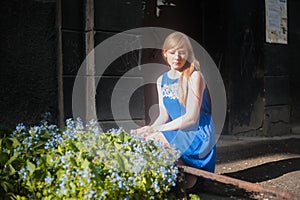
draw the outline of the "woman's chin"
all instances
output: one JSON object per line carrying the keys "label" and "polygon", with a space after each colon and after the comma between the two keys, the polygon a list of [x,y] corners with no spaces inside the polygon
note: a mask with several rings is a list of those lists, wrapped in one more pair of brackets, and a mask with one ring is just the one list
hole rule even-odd
{"label": "woman's chin", "polygon": [[183,66],[179,65],[172,65],[171,67],[172,69],[180,71],[181,70]]}

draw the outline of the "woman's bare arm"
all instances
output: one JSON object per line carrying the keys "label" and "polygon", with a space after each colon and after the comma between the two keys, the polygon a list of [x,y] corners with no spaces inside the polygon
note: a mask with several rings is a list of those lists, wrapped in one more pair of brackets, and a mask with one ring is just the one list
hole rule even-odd
{"label": "woman's bare arm", "polygon": [[156,127],[157,127],[164,124],[168,121],[169,117],[169,116],[165,107],[163,103],[163,99],[161,90],[161,86],[162,76],[160,76],[157,80],[157,87],[158,97],[159,111],[159,115],[152,125],[150,126],[145,126],[138,129],[132,130],[133,133],[141,134],[143,133],[147,134],[148,133],[152,133],[157,131]]}
{"label": "woman's bare arm", "polygon": [[161,89],[162,76],[160,76],[157,81],[157,87],[158,97],[159,111],[159,115],[155,121],[151,126],[151,127],[155,127],[159,125],[161,125],[165,123],[166,123],[169,118],[168,112],[167,111],[163,103],[163,98],[162,94]]}

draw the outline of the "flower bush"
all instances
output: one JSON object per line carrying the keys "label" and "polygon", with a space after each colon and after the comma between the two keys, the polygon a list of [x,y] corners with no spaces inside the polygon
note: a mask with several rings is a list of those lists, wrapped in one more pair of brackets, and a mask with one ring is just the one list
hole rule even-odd
{"label": "flower bush", "polygon": [[1,198],[26,199],[165,199],[171,199],[169,191],[175,185],[178,172],[175,162],[178,156],[177,152],[171,148],[165,149],[162,144],[151,141],[147,141],[137,136],[129,134],[121,130],[114,129],[105,133],[100,130],[96,121],[92,121],[84,125],[83,121],[68,119],[63,130],[54,125],[49,125],[47,121],[43,121],[39,126],[27,127],[21,124],[11,133],[2,133],[0,141],[0,179],[1,183],[0,190],[1,194],[6,194]]}

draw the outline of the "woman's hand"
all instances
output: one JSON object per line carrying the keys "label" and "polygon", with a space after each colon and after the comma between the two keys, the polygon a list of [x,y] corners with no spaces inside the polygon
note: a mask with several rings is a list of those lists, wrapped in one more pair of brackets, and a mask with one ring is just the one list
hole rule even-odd
{"label": "woman's hand", "polygon": [[146,126],[133,130],[131,130],[131,133],[136,134],[148,134],[153,133],[156,131],[150,126]]}
{"label": "woman's hand", "polygon": [[163,127],[163,125],[159,125],[161,126],[155,126],[155,128],[151,126],[145,126],[138,129],[132,130],[131,131],[132,134],[139,134],[143,136],[145,140],[146,139],[152,140],[156,141],[159,141],[163,143],[164,145],[164,147],[169,148],[170,146],[167,140],[166,139],[159,130],[161,130]]}

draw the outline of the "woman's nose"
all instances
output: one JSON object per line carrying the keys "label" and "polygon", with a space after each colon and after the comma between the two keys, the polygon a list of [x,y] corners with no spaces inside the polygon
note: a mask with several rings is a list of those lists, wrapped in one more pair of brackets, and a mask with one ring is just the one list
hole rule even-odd
{"label": "woman's nose", "polygon": [[175,52],[174,57],[176,58],[180,58],[180,56],[181,56],[179,52]]}

